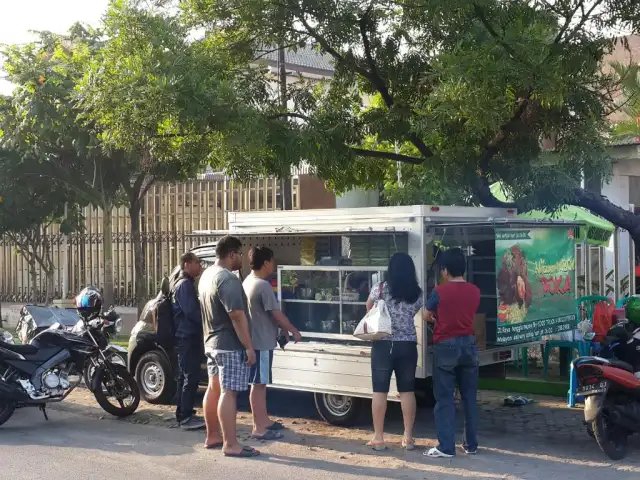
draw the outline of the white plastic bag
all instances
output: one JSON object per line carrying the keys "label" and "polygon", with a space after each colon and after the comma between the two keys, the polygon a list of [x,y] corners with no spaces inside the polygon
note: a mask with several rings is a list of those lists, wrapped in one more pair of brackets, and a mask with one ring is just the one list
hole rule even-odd
{"label": "white plastic bag", "polygon": [[392,323],[388,308],[384,300],[379,299],[376,304],[362,319],[357,326],[353,334],[357,338],[361,340],[372,341],[384,339],[392,334]]}

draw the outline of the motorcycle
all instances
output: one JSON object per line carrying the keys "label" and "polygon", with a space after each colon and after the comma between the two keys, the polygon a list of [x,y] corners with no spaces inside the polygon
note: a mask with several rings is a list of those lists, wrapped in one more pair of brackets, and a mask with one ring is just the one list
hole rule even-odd
{"label": "motorcycle", "polygon": [[[27,344],[41,332],[50,328],[54,325],[81,336],[87,336],[87,327],[100,346],[103,354],[113,363],[127,367],[127,350],[122,347],[109,343],[110,339],[120,333],[122,329],[122,320],[112,306],[98,318],[93,319],[86,324],[79,316],[75,309],[50,308],[42,306],[27,305],[20,311],[20,317],[15,330],[17,336],[23,344]],[[83,374],[84,382],[87,388],[91,388],[96,363],[101,361],[102,356],[92,359],[88,359]]]}
{"label": "motorcycle", "polygon": [[574,360],[573,365],[578,380],[577,395],[585,397],[584,419],[589,435],[595,438],[602,451],[612,460],[620,460],[626,456],[629,437],[635,433],[640,433],[640,378],[633,373],[640,370],[640,328],[633,331],[628,323],[622,322],[615,325],[608,331],[599,356],[593,357],[581,357]]}
{"label": "motorcycle", "polygon": [[127,351],[125,348],[109,343],[110,338],[121,332],[122,328],[122,320],[111,306],[106,312],[87,322],[80,320],[74,326],[71,330],[72,333],[94,340],[100,348],[99,354],[92,356],[88,358],[83,373],[84,382],[87,388],[92,389],[94,375],[97,367],[102,364],[105,358],[112,363],[120,365],[126,368],[127,364]]}
{"label": "motorcycle", "polygon": [[[91,328],[87,329],[86,335],[78,335],[67,331],[57,323],[37,334],[29,344],[13,344],[6,342],[0,342],[0,426],[10,420],[17,407],[38,407],[47,419],[46,404],[63,401],[79,384],[88,361],[99,357],[100,361],[95,361],[91,390],[97,402],[107,413],[119,417],[125,417],[134,413],[138,407],[140,399],[140,392],[133,377],[124,366],[110,362],[91,333]],[[81,319],[87,323],[95,319]],[[109,399],[115,399],[117,404],[111,403]]]}

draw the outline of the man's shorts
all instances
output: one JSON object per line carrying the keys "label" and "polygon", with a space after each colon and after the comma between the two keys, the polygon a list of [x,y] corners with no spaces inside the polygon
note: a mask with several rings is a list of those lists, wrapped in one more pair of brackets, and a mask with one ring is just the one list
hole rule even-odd
{"label": "man's shorts", "polygon": [[250,382],[253,385],[268,385],[272,383],[272,374],[273,350],[256,350],[256,363],[251,367]]}
{"label": "man's shorts", "polygon": [[243,351],[213,352],[215,353],[207,352],[207,366],[209,377],[220,375],[220,383],[222,390],[241,392],[248,390],[249,381],[251,369],[247,362],[246,352],[242,350]]}

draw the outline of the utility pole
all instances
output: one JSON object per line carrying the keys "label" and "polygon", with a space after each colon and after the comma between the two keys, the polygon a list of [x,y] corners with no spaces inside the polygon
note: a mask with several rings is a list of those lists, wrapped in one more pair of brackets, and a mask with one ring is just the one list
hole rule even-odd
{"label": "utility pole", "polygon": [[[283,43],[281,41],[278,51],[278,69],[279,85],[280,103],[284,113],[288,110],[287,100],[287,77],[285,51]],[[291,172],[288,166],[288,173],[280,179],[281,205],[281,210],[292,210],[292,189]],[[287,158],[283,159],[286,163]]]}

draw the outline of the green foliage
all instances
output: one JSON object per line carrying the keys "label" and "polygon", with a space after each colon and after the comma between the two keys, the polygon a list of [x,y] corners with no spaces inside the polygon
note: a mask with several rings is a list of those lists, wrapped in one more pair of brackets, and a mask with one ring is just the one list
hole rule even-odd
{"label": "green foliage", "polygon": [[[270,101],[260,108],[274,135],[266,135],[262,159],[285,146],[293,164],[303,158],[338,191],[357,185],[385,185],[393,195],[424,189],[426,197],[457,201],[473,192],[476,202],[496,202],[487,191],[489,183],[501,180],[521,207],[551,211],[564,203],[585,204],[579,191],[583,173],[605,179],[610,170],[603,134],[616,76],[601,73],[601,61],[614,45],[603,31],[614,27],[638,30],[640,17],[635,0],[579,0],[502,2],[497,0],[412,1],[304,0],[187,0],[180,3],[189,22],[227,40],[230,50],[237,45],[259,52],[262,45],[310,45],[333,58],[336,74],[311,94],[303,95],[304,85],[290,87],[291,108],[285,113]],[[391,186],[397,160],[414,165],[402,188]],[[551,136],[555,139],[554,151],[543,151],[540,139]],[[412,154],[393,155],[394,143]],[[590,206],[602,213],[600,199]]]}
{"label": "green foliage", "polygon": [[4,68],[7,72],[9,80],[17,86],[13,94],[3,105],[0,120],[0,127],[4,132],[0,142],[0,146],[19,152],[22,176],[25,183],[31,182],[34,175],[38,175],[52,183],[59,183],[74,191],[81,201],[102,207],[111,206],[117,203],[122,175],[114,158],[122,154],[105,155],[95,131],[78,121],[81,112],[76,103],[75,86],[82,77],[84,66],[100,46],[98,32],[75,25],[66,37],[40,31],[38,40],[30,44],[9,46],[4,53],[6,57]]}
{"label": "green foliage", "polygon": [[614,140],[634,140],[640,138],[640,65],[625,65],[618,63],[614,63],[613,68],[616,73],[622,80],[622,94],[619,103],[619,109],[627,118],[625,120],[613,125],[612,130]]}

